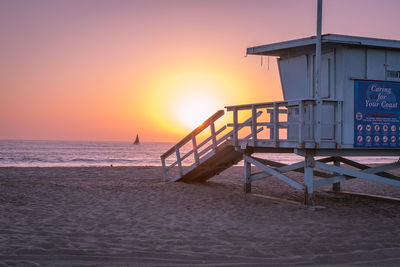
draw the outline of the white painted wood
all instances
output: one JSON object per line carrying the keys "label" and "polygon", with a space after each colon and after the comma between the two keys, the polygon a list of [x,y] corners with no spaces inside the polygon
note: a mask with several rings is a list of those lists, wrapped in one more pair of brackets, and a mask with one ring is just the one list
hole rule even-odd
{"label": "white painted wood", "polygon": [[252,107],[252,117],[251,132],[253,144],[254,147],[254,145],[257,140],[257,116],[257,111],[254,105]]}
{"label": "white painted wood", "polygon": [[182,161],[180,157],[180,152],[178,147],[175,147],[176,156],[179,169],[179,172],[182,177],[183,173]]}
{"label": "white painted wood", "polygon": [[178,161],[176,161],[174,162],[169,166],[165,168],[167,169],[164,170],[168,171],[174,167],[178,164]]}
{"label": "white painted wood", "polygon": [[342,176],[338,175],[340,176],[337,176],[321,180],[317,181],[315,181],[313,185],[315,189],[316,188],[329,185],[346,181],[352,179],[354,179],[354,177],[350,177]]}
{"label": "white painted wood", "polygon": [[386,54],[387,63],[386,61],[387,66],[386,70],[389,71],[394,72],[395,75],[388,75],[388,73],[386,73],[386,80],[399,82],[400,80],[400,51],[390,50],[386,50],[387,56]]}
{"label": "white painted wood", "polygon": [[366,77],[367,79],[376,80],[385,80],[385,70],[384,66],[386,63],[386,51],[382,49],[367,48],[366,51],[366,56],[367,66]]}
{"label": "white painted wood", "polygon": [[336,142],[338,148],[341,148],[342,138],[342,133],[343,129],[342,126],[343,122],[342,111],[342,102],[341,101],[337,103],[337,105],[335,111],[336,116],[335,117],[335,126],[336,126],[335,130],[335,134]]}
{"label": "white painted wood", "polygon": [[248,184],[251,183],[251,178],[250,180],[251,172],[251,163],[249,162],[245,159],[244,162],[244,184]]}
{"label": "white painted wood", "polygon": [[238,123],[238,109],[234,108],[233,111],[233,138],[235,145],[238,145],[238,130],[239,132],[238,126],[239,128]]}
{"label": "white painted wood", "polygon": [[[304,107],[303,102],[300,102],[299,105],[299,110],[298,131],[298,147],[302,147],[303,146],[304,138],[304,127],[305,123],[304,112]],[[288,134],[289,136],[289,131]]]}
{"label": "white painted wood", "polygon": [[[329,44],[337,46],[346,45],[359,46],[374,47],[385,48],[400,49],[400,41],[398,40],[383,39],[363,37],[342,35],[336,34],[325,34],[321,36],[323,44]],[[252,55],[262,55],[275,56],[282,57],[283,55],[287,55],[287,49],[291,49],[300,48],[312,47],[316,42],[316,37],[307,37],[304,38],[281,42],[265,45],[263,45],[247,48],[247,54]],[[314,47],[311,49],[315,51]]]}
{"label": "white painted wood", "polygon": [[395,180],[386,178],[376,175],[375,175],[360,171],[356,171],[348,169],[341,167],[334,166],[319,162],[316,162],[316,163],[315,167],[320,169],[338,173],[344,175],[346,175],[354,177],[373,181],[387,184],[396,186],[400,186],[400,181]]}
{"label": "white painted wood", "polygon": [[308,156],[305,157],[304,168],[304,183],[306,190],[309,195],[312,195],[314,190],[314,184],[313,179],[314,181],[314,175],[313,173],[314,169],[313,165],[315,162],[314,157],[306,155]]}
{"label": "white painted wood", "polygon": [[[292,164],[280,167],[275,169],[277,172],[281,173],[285,173],[287,172],[296,170],[304,167],[304,161],[303,161]],[[267,178],[273,176],[273,175],[264,172],[260,172],[262,173],[259,173],[251,175],[251,181],[254,181]]]}
{"label": "white painted wood", "polygon": [[273,169],[259,162],[251,157],[244,155],[244,159],[248,162],[256,166],[268,174],[272,175],[288,184],[293,187],[300,190],[301,188],[302,190],[302,185],[288,177]]}
{"label": "white painted wood", "polygon": [[[207,143],[212,139],[212,136],[210,136],[207,138],[202,142],[198,145],[198,149],[199,149]],[[221,133],[226,129],[226,126],[224,126],[220,128],[216,133],[217,136]]]}
{"label": "white painted wood", "polygon": [[337,106],[337,103],[324,103],[320,105],[321,136],[320,135],[321,140],[335,140],[336,142],[335,135],[335,110]]}
{"label": "white painted wood", "polygon": [[[210,125],[214,125],[215,121],[225,114],[223,110],[219,110],[213,115],[203,123],[161,156],[161,159],[163,168],[164,180],[168,181],[174,181],[179,179],[188,171],[188,167],[184,167],[182,163],[186,158],[193,154],[195,158],[195,163],[191,167],[195,166],[201,163],[201,156],[209,151],[212,147],[216,148],[219,142],[223,142],[221,140],[217,140],[217,135],[223,132],[227,128],[224,126],[217,131],[215,131],[215,126],[213,127]],[[208,127],[209,125],[212,133],[208,138],[198,145],[196,141],[196,136]],[[188,142],[192,142],[193,149],[189,151],[189,152],[182,156],[180,153],[180,148],[186,145]],[[171,179],[170,179],[168,175],[168,171],[174,167],[178,164],[179,174]],[[172,155],[174,152],[176,156],[176,160],[168,166],[166,164],[166,159]],[[213,139],[213,144],[205,149],[200,154],[198,149],[204,145]]]}
{"label": "white painted wood", "polygon": [[276,143],[273,145],[277,145],[277,141],[279,140],[279,130],[278,126],[279,120],[279,111],[278,109],[279,107],[277,103],[273,103],[273,141]]}
{"label": "white painted wood", "polygon": [[192,137],[192,143],[194,155],[194,157],[196,165],[199,165],[199,157],[197,143],[196,139],[196,135],[193,134]]}
{"label": "white painted wood", "polygon": [[[336,192],[339,192],[340,190],[340,186],[341,186],[340,182],[336,182],[332,184],[332,190]],[[333,165],[334,163],[334,166],[340,167],[341,162],[340,162],[338,158],[334,158]],[[337,175],[337,173],[334,173],[334,175]]]}
{"label": "white painted wood", "polygon": [[[256,123],[257,126],[265,126],[270,129],[269,139],[261,139],[257,138],[255,141],[256,145],[251,143],[252,146],[267,146],[271,145],[274,147],[304,147],[313,148],[317,141],[316,135],[317,129],[314,114],[319,113],[315,110],[318,105],[316,99],[306,99],[302,100],[269,102],[247,105],[231,106],[227,107],[228,111],[236,110],[253,112],[254,109],[259,109],[266,108],[269,115],[269,122],[257,120]],[[320,121],[321,132],[319,146],[321,148],[336,148],[340,142],[342,130],[341,124],[336,121],[337,116],[341,116],[341,111],[338,111],[341,101],[330,99],[320,99],[320,115],[324,117],[324,120]],[[279,133],[279,129],[287,129],[287,133],[286,138],[280,138]],[[288,114],[287,121],[279,121],[279,114],[284,114]],[[228,124],[228,127],[234,127],[235,124]],[[266,117],[262,119],[268,120]],[[236,143],[239,144],[240,140]]]}
{"label": "white painted wood", "polygon": [[[315,107],[309,111],[314,113],[314,123],[310,138],[317,143],[317,148],[327,139],[335,139],[338,147],[347,147],[352,148],[354,144],[354,79],[382,80],[400,82],[400,40],[392,40],[328,34],[323,36],[319,34],[323,26],[318,26],[316,37],[305,38],[273,44],[254,47],[248,49],[248,54],[278,56],[279,70],[284,99],[288,101],[298,99],[315,98],[316,100],[325,99],[338,99],[344,101],[338,106],[342,109],[335,111],[328,105],[321,105],[318,100]],[[298,138],[297,133],[289,127],[288,131],[289,139]],[[337,115],[346,114],[340,118],[335,115],[335,120],[338,124],[331,123],[332,114]],[[322,16],[319,11],[316,19],[319,23]],[[321,8],[322,1],[318,6],[318,12]],[[295,112],[291,112],[290,121]],[[304,137],[307,139],[307,129]],[[320,48],[319,36],[322,43]],[[271,133],[270,139],[274,138]]]}
{"label": "white painted wood", "polygon": [[[315,67],[316,65],[315,75],[314,80],[315,78],[315,89],[316,87],[315,96],[318,101],[322,96],[321,93],[321,57],[322,39],[321,35],[322,27],[322,0],[318,0],[317,3],[317,20],[316,41],[316,62]],[[319,102],[317,102],[318,106]]]}
{"label": "white painted wood", "polygon": [[281,78],[281,83],[283,92],[285,99],[292,99],[311,98],[312,96],[308,94],[308,77],[307,59],[306,55],[301,55],[301,56],[285,58],[281,58],[278,65]]}
{"label": "white painted wood", "polygon": [[[358,171],[361,173],[365,173],[374,174],[395,169],[400,168],[400,163],[398,162],[394,162],[396,163],[385,164],[381,166],[374,167],[370,167],[366,169]],[[331,184],[337,183],[356,178],[357,177],[352,177],[340,175],[337,175],[337,176],[314,182],[314,186],[317,187],[325,186]],[[355,166],[359,163],[353,162]],[[334,165],[340,168],[343,168],[339,166],[341,165]],[[343,158],[339,160],[343,162]],[[365,165],[359,164],[363,166]],[[398,177],[397,178],[400,180]]]}
{"label": "white painted wood", "polygon": [[212,147],[215,152],[217,148],[217,138],[216,136],[215,125],[213,121],[210,125],[211,134],[212,142]]}
{"label": "white painted wood", "polygon": [[160,156],[163,158],[167,158],[175,152],[176,147],[180,148],[188,143],[191,139],[193,134],[197,135],[207,128],[211,122],[213,122],[217,120],[224,115],[224,110],[219,110],[213,115],[204,122],[198,127],[181,140],[175,145],[166,152]]}
{"label": "white painted wood", "polygon": [[[205,122],[202,125],[201,131],[198,130],[194,131],[173,147],[177,160],[172,163],[168,166],[163,165],[163,172],[166,180],[173,181],[177,180],[197,166],[201,164],[215,154],[219,145],[227,141],[227,139],[233,137],[234,130],[230,131],[221,137],[218,136],[225,130],[227,126],[222,127],[217,131],[215,131],[215,121],[220,118],[220,112],[218,112]],[[198,134],[209,126],[210,126],[210,136],[205,139],[204,141],[197,145],[196,136]],[[245,127],[251,126],[253,118],[251,117],[242,123],[236,125],[236,130],[238,131]],[[193,149],[182,156],[180,153],[180,148],[187,144],[188,142],[192,142]],[[192,154],[194,154],[195,159],[195,163],[190,166],[183,166],[182,162]],[[171,179],[168,176],[168,171],[178,165],[179,170],[179,174]],[[161,156],[162,162],[166,160],[171,154],[171,149]],[[202,147],[210,141],[212,143],[200,151],[201,146]],[[259,111],[255,113],[256,117],[260,116],[263,112]],[[256,130],[257,134],[262,131],[264,127],[261,127]],[[251,138],[250,134],[247,139]],[[231,127],[235,127],[232,123]]]}
{"label": "white painted wood", "polygon": [[[248,135],[242,140],[250,140],[248,139],[253,138],[253,133],[252,133]],[[256,134],[257,134],[264,130],[264,129],[265,128],[261,127],[256,130]],[[255,146],[257,142],[257,140],[253,141],[255,140],[252,140],[252,146]]]}
{"label": "white painted wood", "polygon": [[164,158],[161,158],[162,163],[163,173],[164,181],[166,182],[168,180],[168,176],[167,171],[165,160]]}
{"label": "white painted wood", "polygon": [[334,90],[335,79],[334,78],[335,73],[334,72],[335,67],[334,64],[334,53],[332,52],[328,52],[330,53],[326,53],[321,56],[321,72],[320,93],[320,97],[323,98],[334,98],[335,93]]}

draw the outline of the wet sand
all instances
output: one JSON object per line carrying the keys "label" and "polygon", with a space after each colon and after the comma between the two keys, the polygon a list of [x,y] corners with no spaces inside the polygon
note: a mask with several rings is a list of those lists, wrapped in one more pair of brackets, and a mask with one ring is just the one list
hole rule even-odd
{"label": "wet sand", "polygon": [[[299,204],[303,198],[302,193],[292,189],[276,179],[265,179],[253,183],[253,194],[244,194],[242,187],[242,167],[233,167],[203,184],[163,183],[160,167],[72,167],[66,168],[0,168],[0,266],[210,266],[254,266],[319,265],[400,266],[400,202],[329,193],[319,189],[315,195],[315,204],[322,207],[311,209]],[[400,198],[400,188],[355,179],[342,184],[342,190],[384,195]],[[294,203],[266,199],[263,194],[293,201]],[[296,174],[294,179],[301,180],[301,175]]]}

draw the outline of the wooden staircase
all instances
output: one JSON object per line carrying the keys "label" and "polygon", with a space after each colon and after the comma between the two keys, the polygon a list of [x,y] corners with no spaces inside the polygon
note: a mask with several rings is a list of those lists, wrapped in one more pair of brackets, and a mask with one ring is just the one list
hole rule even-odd
{"label": "wooden staircase", "polygon": [[[228,131],[226,124],[216,131],[215,126],[215,122],[224,115],[224,110],[220,110],[212,116],[189,134],[161,156],[163,169],[164,181],[169,182],[181,181],[184,182],[204,182],[216,175],[243,160],[243,152],[237,149],[237,147],[231,145],[226,142],[234,136],[234,130]],[[202,143],[197,144],[197,136],[208,128],[210,129],[209,135]],[[251,125],[252,120],[251,118],[240,124],[240,129]],[[182,151],[191,143],[192,149],[182,155]],[[187,165],[183,164],[185,160],[193,163]],[[244,140],[251,138],[251,134],[243,139]],[[261,111],[255,115],[259,116]],[[262,126],[258,131],[262,131]]]}

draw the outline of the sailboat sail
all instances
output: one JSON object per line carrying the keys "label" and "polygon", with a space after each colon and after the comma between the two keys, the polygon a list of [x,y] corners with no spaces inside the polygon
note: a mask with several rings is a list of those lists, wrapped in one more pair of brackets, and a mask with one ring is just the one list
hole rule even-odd
{"label": "sailboat sail", "polygon": [[138,135],[137,135],[135,140],[133,144],[137,145],[140,144],[139,138]]}

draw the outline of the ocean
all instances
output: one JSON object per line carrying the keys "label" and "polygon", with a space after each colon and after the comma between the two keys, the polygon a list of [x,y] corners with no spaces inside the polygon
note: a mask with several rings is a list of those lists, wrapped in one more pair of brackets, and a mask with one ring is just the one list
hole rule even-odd
{"label": "ocean", "polygon": [[[64,166],[68,167],[99,166],[161,166],[160,154],[161,155],[174,145],[174,143],[163,143],[159,142],[155,143],[142,143],[139,145],[133,145],[129,142],[120,142],[56,141],[32,141],[10,140],[0,140],[0,167],[53,167]],[[266,158],[286,163],[294,163],[303,159],[295,154],[257,154],[258,157]],[[352,157],[358,161],[366,164],[377,163],[384,163],[397,161],[398,158],[390,157]],[[195,161],[189,157],[185,162],[187,165],[191,164]],[[191,148],[186,146],[181,153],[181,156]],[[166,162],[171,163],[172,158]]]}
{"label": "ocean", "polygon": [[21,167],[47,167],[68,166],[72,167],[83,166],[119,166],[161,166],[160,155],[174,145],[171,143],[143,143],[139,145],[134,145],[128,142],[114,142],[60,141],[36,141],[4,140],[0,142],[0,167],[10,166]]}

